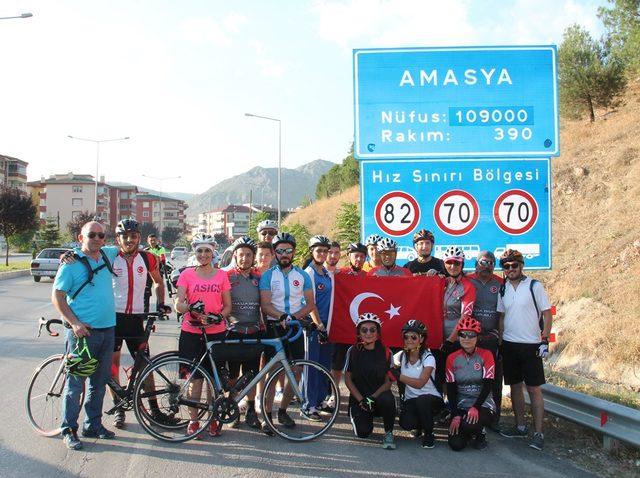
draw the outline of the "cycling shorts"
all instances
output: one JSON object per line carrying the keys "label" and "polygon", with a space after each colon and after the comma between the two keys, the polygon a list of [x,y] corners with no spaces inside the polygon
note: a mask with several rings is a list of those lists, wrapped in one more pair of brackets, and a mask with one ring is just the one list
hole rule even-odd
{"label": "cycling shorts", "polygon": [[504,380],[505,384],[510,385],[516,384],[524,381],[527,386],[539,386],[545,383],[545,377],[542,359],[537,355],[539,344],[518,343],[503,341],[503,352],[502,356],[503,362]]}
{"label": "cycling shorts", "polygon": [[149,355],[149,348],[144,339],[144,321],[147,315],[141,314],[132,314],[116,313],[116,319],[114,348],[114,352],[120,351],[124,340],[132,357],[135,358],[136,353],[142,348],[147,356]]}
{"label": "cycling shorts", "polygon": [[331,363],[331,370],[335,370],[342,371],[345,365],[347,351],[352,345],[336,343],[333,345],[333,349]]}

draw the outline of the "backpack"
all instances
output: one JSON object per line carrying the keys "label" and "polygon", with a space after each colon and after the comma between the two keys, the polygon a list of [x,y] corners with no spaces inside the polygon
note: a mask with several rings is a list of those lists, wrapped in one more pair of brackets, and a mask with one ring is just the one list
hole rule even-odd
{"label": "backpack", "polygon": [[[533,303],[536,310],[537,315],[539,319],[539,327],[542,332],[544,325],[543,317],[540,311],[536,300],[535,295],[533,290],[535,283],[540,282],[535,279],[531,279],[529,288]],[[499,292],[501,297],[503,298],[506,290],[506,281],[504,281],[500,288]]]}
{"label": "backpack", "polygon": [[93,278],[96,273],[106,267],[108,271],[115,276],[117,276],[113,270],[110,262],[104,251],[100,248],[100,254],[103,261],[103,264],[94,269],[91,266],[87,257],[85,256],[80,256],[75,253],[73,255],[74,259],[84,265],[87,270],[88,275],[87,279],[74,293],[71,297],[73,301],[83,289],[89,284],[93,285]]}

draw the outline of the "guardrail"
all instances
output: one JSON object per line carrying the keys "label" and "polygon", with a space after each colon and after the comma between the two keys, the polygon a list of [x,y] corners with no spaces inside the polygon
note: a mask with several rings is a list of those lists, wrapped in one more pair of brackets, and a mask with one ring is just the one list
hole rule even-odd
{"label": "guardrail", "polygon": [[542,388],[545,407],[545,411],[560,417],[590,428],[603,434],[603,447],[610,450],[617,446],[617,440],[625,442],[640,449],[640,411],[598,398],[549,384],[544,384]]}

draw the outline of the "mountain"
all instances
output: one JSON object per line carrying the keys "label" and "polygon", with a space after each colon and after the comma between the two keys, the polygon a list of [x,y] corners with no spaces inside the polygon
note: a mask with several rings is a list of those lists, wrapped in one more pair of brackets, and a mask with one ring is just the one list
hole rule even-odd
{"label": "mountain", "polygon": [[[231,204],[244,204],[250,202],[250,193],[253,192],[252,203],[277,206],[277,168],[265,168],[257,166],[244,173],[222,181],[201,194],[195,195],[188,201],[187,213],[192,216],[204,211],[216,209]],[[319,159],[294,169],[282,168],[282,209],[296,208],[307,198],[315,198],[315,191],[319,178],[331,168],[335,163]]]}
{"label": "mountain", "polygon": [[[177,199],[187,201],[196,194],[191,193],[175,192],[169,192],[163,191],[161,195],[159,191],[143,187],[137,186],[139,191],[146,192],[152,194],[169,198]],[[133,184],[119,181],[109,181],[108,184],[115,186],[130,186]]]}

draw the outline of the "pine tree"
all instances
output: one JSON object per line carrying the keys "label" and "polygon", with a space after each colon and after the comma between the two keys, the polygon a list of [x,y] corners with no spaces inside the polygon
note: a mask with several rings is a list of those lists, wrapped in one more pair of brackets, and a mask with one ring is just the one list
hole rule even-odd
{"label": "pine tree", "polygon": [[60,232],[57,223],[56,219],[52,218],[47,218],[45,223],[42,229],[39,234],[40,240],[44,248],[51,247],[56,247],[60,245]]}

